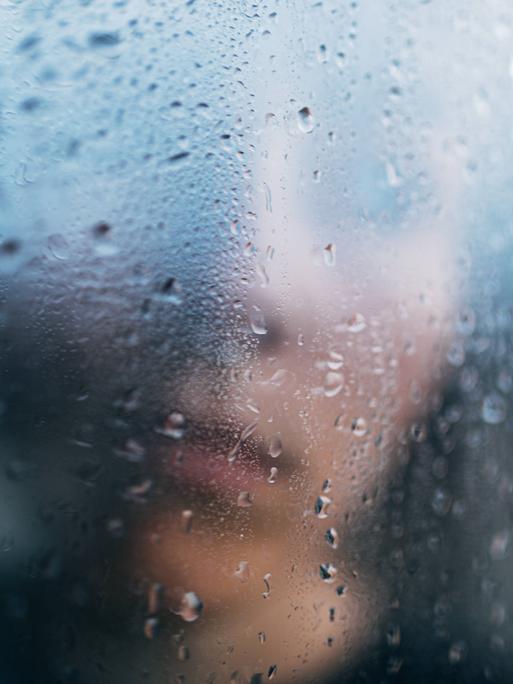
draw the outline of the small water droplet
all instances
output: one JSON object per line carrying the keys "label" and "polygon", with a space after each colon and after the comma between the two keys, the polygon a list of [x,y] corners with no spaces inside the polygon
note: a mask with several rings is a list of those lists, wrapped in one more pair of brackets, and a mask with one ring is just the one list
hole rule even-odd
{"label": "small water droplet", "polygon": [[323,495],[319,495],[316,500],[315,504],[315,508],[314,508],[316,516],[320,519],[324,519],[328,517],[328,511],[329,507],[332,502],[333,501],[329,498]]}
{"label": "small water droplet", "polygon": [[338,52],[337,52],[335,57],[335,61],[339,69],[343,69],[345,67],[346,61],[346,57],[344,53],[340,51]]}
{"label": "small water droplet", "polygon": [[332,483],[330,479],[328,478],[324,480],[321,488],[323,493],[328,493],[332,488]]}
{"label": "small water droplet", "polygon": [[464,641],[459,641],[452,644],[449,650],[448,658],[451,665],[456,665],[464,661],[466,657],[467,651],[467,647]]}
{"label": "small water droplet", "polygon": [[251,309],[249,314],[249,318],[251,329],[255,334],[260,335],[264,335],[267,333],[267,329],[263,312],[257,306],[253,305]]}
{"label": "small water droplet", "polygon": [[173,610],[174,613],[181,616],[184,621],[189,622],[194,622],[199,618],[203,610],[203,603],[196,593],[191,591],[183,593],[178,609]]}
{"label": "small water droplet", "polygon": [[177,656],[178,660],[182,662],[188,661],[190,653],[189,652],[189,648],[184,644],[180,644],[178,647]]}
{"label": "small water droplet", "polygon": [[50,251],[55,258],[59,260],[65,260],[69,258],[70,254],[70,248],[68,243],[64,236],[60,234],[53,234],[48,237],[48,246]]}
{"label": "small water droplet", "polygon": [[365,317],[360,313],[356,313],[348,319],[347,324],[347,330],[352,333],[358,333],[364,330],[366,327]]}
{"label": "small water droplet", "polygon": [[336,262],[336,246],[332,243],[328,243],[330,244],[326,245],[323,251],[325,265],[329,267],[333,267]]}
{"label": "small water droplet", "polygon": [[272,458],[278,458],[281,454],[283,449],[282,445],[281,436],[278,434],[271,437],[269,444],[268,453]]}
{"label": "small water droplet", "polygon": [[500,531],[493,535],[490,545],[489,550],[490,555],[493,560],[505,559],[509,545],[510,539],[510,535],[507,529],[505,529]]}
{"label": "small water droplet", "polygon": [[335,528],[331,527],[327,531],[325,535],[326,540],[330,546],[334,549],[337,549],[339,544],[339,537],[338,533]]}
{"label": "small water droplet", "polygon": [[321,44],[318,49],[317,56],[319,63],[326,63],[328,60],[328,53],[327,48],[325,44]]}
{"label": "small water droplet", "polygon": [[336,396],[343,389],[344,378],[342,374],[338,372],[331,371],[326,374],[324,381],[324,394],[327,398],[331,398]]}
{"label": "small water droplet", "polygon": [[151,640],[155,638],[158,632],[159,622],[158,618],[152,617],[147,618],[144,624],[144,634],[146,638]]}
{"label": "small water droplet", "polygon": [[503,398],[498,393],[493,393],[485,397],[482,407],[482,418],[487,424],[496,425],[504,421],[506,414],[506,404]]}
{"label": "small water droplet", "polygon": [[265,587],[265,591],[261,593],[264,599],[265,599],[269,598],[271,591],[270,578],[271,580],[271,573],[266,573],[263,578],[263,580]]}
{"label": "small water droplet", "polygon": [[183,437],[185,429],[185,419],[182,413],[176,412],[171,412],[164,421],[164,425],[160,428],[156,428],[156,432],[170,438],[178,440]]}
{"label": "small water droplet", "polygon": [[148,615],[154,615],[161,611],[163,607],[164,595],[164,588],[162,584],[158,583],[153,583],[150,587],[148,593]]}
{"label": "small water droplet", "polygon": [[264,288],[268,286],[270,281],[269,277],[263,264],[257,264],[256,268],[256,272],[258,277],[260,281],[260,285],[263,289]]}
{"label": "small water droplet", "polygon": [[321,578],[324,582],[329,583],[333,582],[337,573],[337,569],[333,564],[329,563],[324,563],[319,566],[319,572]]}
{"label": "small water droplet", "polygon": [[265,643],[266,639],[266,635],[264,631],[260,631],[259,633],[258,631],[258,639],[261,644]]}
{"label": "small water droplet", "polygon": [[242,508],[248,508],[252,506],[253,502],[253,500],[251,494],[247,491],[241,491],[238,496],[237,501],[237,505]]}
{"label": "small water droplet", "polygon": [[273,679],[277,672],[277,668],[278,669],[276,664],[274,664],[270,666],[268,670],[268,679]]}
{"label": "small water droplet", "polygon": [[236,571],[234,572],[234,576],[238,578],[242,582],[248,582],[250,574],[249,568],[249,564],[247,561],[241,560]]}
{"label": "small water droplet", "polygon": [[181,516],[181,528],[183,532],[187,534],[191,532],[193,520],[193,514],[192,510],[187,509],[182,511]]}
{"label": "small water droplet", "polygon": [[351,428],[352,434],[356,437],[364,437],[367,433],[367,425],[366,420],[362,417],[354,418],[351,424]]}
{"label": "small water droplet", "polygon": [[272,467],[271,466],[269,478],[268,476],[267,481],[270,485],[276,483],[277,479],[278,472],[278,468],[274,467]]}
{"label": "small water droplet", "polygon": [[314,119],[310,109],[305,106],[298,111],[298,126],[301,132],[306,133],[311,133],[314,128]]}

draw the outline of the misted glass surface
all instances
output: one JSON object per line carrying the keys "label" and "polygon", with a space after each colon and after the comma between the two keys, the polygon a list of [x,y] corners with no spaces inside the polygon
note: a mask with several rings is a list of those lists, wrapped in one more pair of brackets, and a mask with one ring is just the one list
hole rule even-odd
{"label": "misted glass surface", "polygon": [[510,682],[512,677],[513,365],[513,196],[513,7],[510,0],[268,0],[1,0],[0,5],[0,678],[3,684],[148,684],[379,683]]}

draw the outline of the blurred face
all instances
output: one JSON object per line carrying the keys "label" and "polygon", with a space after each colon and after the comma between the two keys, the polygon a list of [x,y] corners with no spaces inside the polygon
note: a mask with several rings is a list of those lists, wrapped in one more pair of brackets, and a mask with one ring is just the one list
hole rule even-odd
{"label": "blurred face", "polygon": [[[249,284],[247,295],[233,302],[240,325],[232,343],[251,352],[220,369],[196,359],[173,392],[170,412],[159,425],[157,483],[167,482],[168,492],[139,516],[129,565],[145,582],[149,595],[147,636],[159,640],[158,627],[169,609],[175,615],[170,626],[166,616],[164,623],[174,636],[171,672],[201,682],[211,671],[234,681],[248,681],[254,673],[272,674],[276,665],[282,681],[304,681],[351,665],[361,648],[374,642],[381,612],[389,598],[383,580],[372,565],[381,521],[376,516],[392,473],[404,459],[404,443],[425,438],[423,416],[434,403],[445,365],[451,309],[448,293],[453,284],[447,233],[451,207],[444,208],[436,219],[422,221],[400,234],[380,238],[372,227],[354,225],[321,243],[279,182],[288,172],[283,163],[282,138],[277,133],[262,136],[267,155],[256,170],[266,189],[252,243],[244,245],[248,258],[243,277]],[[361,521],[373,510],[373,532]],[[437,170],[439,183],[446,171],[441,165]],[[232,240],[241,241],[235,224]]]}

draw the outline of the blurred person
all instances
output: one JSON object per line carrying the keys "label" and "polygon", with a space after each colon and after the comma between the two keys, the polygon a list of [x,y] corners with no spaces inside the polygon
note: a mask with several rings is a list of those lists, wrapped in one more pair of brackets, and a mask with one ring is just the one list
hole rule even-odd
{"label": "blurred person", "polygon": [[[442,540],[422,508],[427,495],[429,513],[444,521],[454,503],[450,494],[430,481],[446,478],[451,441],[445,438],[462,414],[448,409],[447,386],[465,363],[465,342],[475,334],[475,313],[460,306],[470,266],[461,247],[467,154],[435,89],[414,98],[430,108],[417,132],[407,104],[391,105],[409,83],[394,61],[385,111],[369,73],[380,73],[382,53],[368,54],[372,38],[383,40],[381,23],[388,15],[363,11],[359,18],[369,39],[350,63],[359,86],[346,91],[357,103],[346,123],[328,86],[335,69],[346,68],[348,55],[321,42],[318,34],[337,35],[328,14],[317,18],[298,7],[269,9],[236,84],[251,93],[239,119],[220,126],[224,95],[212,104],[208,72],[198,86],[189,73],[204,66],[187,52],[199,16],[188,2],[172,19],[188,27],[183,34],[185,56],[159,107],[130,99],[130,87],[150,98],[169,85],[164,55],[143,74],[165,69],[159,76],[133,75],[140,65],[130,49],[142,36],[143,18],[159,26],[160,11],[124,16],[119,30],[99,30],[97,10],[46,9],[39,30],[16,41],[15,78],[35,69],[44,89],[59,79],[35,67],[51,53],[40,48],[47,21],[87,31],[76,43],[64,35],[62,45],[80,56],[72,66],[72,102],[61,94],[56,109],[79,117],[75,131],[55,125],[67,142],[63,154],[57,134],[42,151],[33,140],[8,211],[16,230],[6,231],[2,251],[6,300],[2,334],[5,386],[4,571],[4,681],[210,682],[315,681],[439,676],[432,649],[409,644],[417,660],[403,666],[402,639],[433,611],[446,666],[457,666],[467,658],[468,641],[451,637],[447,616],[451,602],[445,595],[432,602],[427,589],[448,587],[444,563],[462,563],[470,554],[433,560]],[[22,91],[17,117],[25,123],[10,138],[21,148],[47,122],[43,95]],[[390,125],[404,132],[405,165],[377,152]],[[297,42],[295,32],[311,16],[316,54]],[[204,25],[204,41],[223,40],[225,24]],[[485,404],[489,424],[498,423],[503,406],[498,398]],[[91,130],[86,105],[90,92],[99,93]],[[508,535],[497,536],[492,554],[506,554]],[[444,16],[423,14],[427,36]],[[132,133],[144,136],[144,154],[126,142]],[[230,28],[240,12],[223,10]],[[411,601],[402,632],[398,616]],[[111,118],[103,94],[117,103]],[[39,161],[58,157],[57,171]],[[240,20],[249,24],[261,17],[246,12]],[[204,134],[204,150],[189,140]],[[420,562],[412,551],[421,537]],[[220,151],[207,138],[214,130]]]}

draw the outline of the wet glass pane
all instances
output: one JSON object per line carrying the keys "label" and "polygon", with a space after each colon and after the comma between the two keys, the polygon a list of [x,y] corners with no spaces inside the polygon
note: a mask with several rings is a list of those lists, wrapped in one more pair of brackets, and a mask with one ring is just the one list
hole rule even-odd
{"label": "wet glass pane", "polygon": [[0,679],[3,684],[134,684],[394,682],[510,682],[512,674],[513,367],[512,315],[513,9],[509,0],[394,0],[382,3],[339,0],[1,0],[0,7]]}

